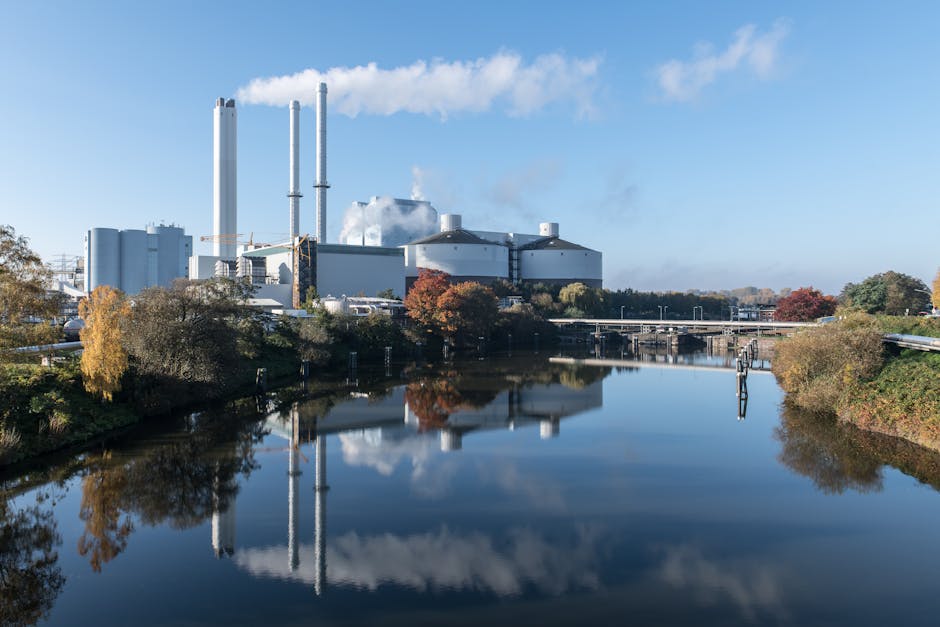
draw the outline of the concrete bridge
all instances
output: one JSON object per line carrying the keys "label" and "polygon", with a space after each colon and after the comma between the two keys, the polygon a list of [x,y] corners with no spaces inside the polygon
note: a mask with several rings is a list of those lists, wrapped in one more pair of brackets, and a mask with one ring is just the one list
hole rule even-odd
{"label": "concrete bridge", "polygon": [[786,331],[801,328],[817,326],[816,322],[753,321],[676,320],[644,319],[596,319],[574,318],[553,318],[548,321],[560,327],[593,327],[597,330],[608,330],[627,331],[644,327],[663,328],[685,327],[688,333],[704,333],[715,332],[725,329],[731,329],[741,331]]}

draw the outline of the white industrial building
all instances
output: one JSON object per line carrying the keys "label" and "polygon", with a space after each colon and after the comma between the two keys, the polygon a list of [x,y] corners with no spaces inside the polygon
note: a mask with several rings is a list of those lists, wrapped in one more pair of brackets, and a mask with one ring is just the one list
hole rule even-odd
{"label": "white industrial building", "polygon": [[93,228],[87,231],[85,237],[85,292],[89,293],[100,285],[109,285],[130,294],[135,294],[148,287],[170,287],[175,279],[187,276],[189,259],[192,254],[192,237],[185,234],[183,229],[174,225],[149,225],[146,230],[102,228]]}
{"label": "white industrial building", "polygon": [[474,231],[463,229],[461,216],[457,214],[443,214],[441,218],[440,232],[405,245],[405,272],[408,289],[412,285],[421,269],[439,270],[450,274],[452,282],[467,281],[490,283],[498,279],[507,280],[514,284],[527,283],[541,283],[560,285],[580,282],[592,287],[602,287],[602,254],[598,251],[561,239],[557,223],[541,223],[538,235],[506,232]]}

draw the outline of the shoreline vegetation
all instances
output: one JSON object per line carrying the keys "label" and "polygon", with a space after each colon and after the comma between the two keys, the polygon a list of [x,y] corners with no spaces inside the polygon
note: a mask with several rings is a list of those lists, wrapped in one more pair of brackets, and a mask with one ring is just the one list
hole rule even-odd
{"label": "shoreline vegetation", "polygon": [[777,343],[772,369],[786,394],[785,405],[802,409],[821,421],[837,421],[850,424],[863,430],[900,438],[934,451],[940,450],[940,354],[886,347],[882,341],[883,333],[896,333],[940,337],[940,318],[877,316],[852,311],[836,322],[805,330]]}

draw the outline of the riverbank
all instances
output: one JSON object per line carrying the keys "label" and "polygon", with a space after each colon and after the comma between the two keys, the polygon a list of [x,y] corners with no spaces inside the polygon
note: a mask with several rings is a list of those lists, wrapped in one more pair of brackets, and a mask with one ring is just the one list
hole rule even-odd
{"label": "riverbank", "polygon": [[829,414],[865,430],[901,438],[936,451],[940,451],[940,355],[905,349],[886,348],[881,340],[883,333],[901,333],[940,337],[940,321],[933,319],[865,316],[857,314],[836,323],[807,330],[779,343],[773,369],[782,388],[787,392],[786,403],[818,414]]}

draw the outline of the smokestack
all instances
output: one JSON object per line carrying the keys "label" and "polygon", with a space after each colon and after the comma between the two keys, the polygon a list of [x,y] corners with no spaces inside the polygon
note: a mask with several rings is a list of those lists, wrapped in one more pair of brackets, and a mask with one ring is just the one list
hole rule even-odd
{"label": "smokestack", "polygon": [[227,259],[234,259],[236,255],[236,244],[233,237],[237,232],[237,140],[236,127],[237,117],[234,99],[218,98],[213,114],[214,130],[213,161],[213,255]]}
{"label": "smokestack", "polygon": [[303,195],[300,191],[300,141],[299,128],[300,102],[292,99],[289,106],[290,119],[289,126],[290,141],[289,150],[289,190],[288,194],[290,214],[289,219],[289,231],[291,242],[299,235],[300,205],[300,199]]}
{"label": "smokestack", "polygon": [[317,230],[317,242],[322,243],[326,242],[326,191],[329,186],[326,175],[326,106],[327,88],[326,84],[321,82],[318,88],[316,128],[316,169],[317,173],[315,186],[316,190]]}

